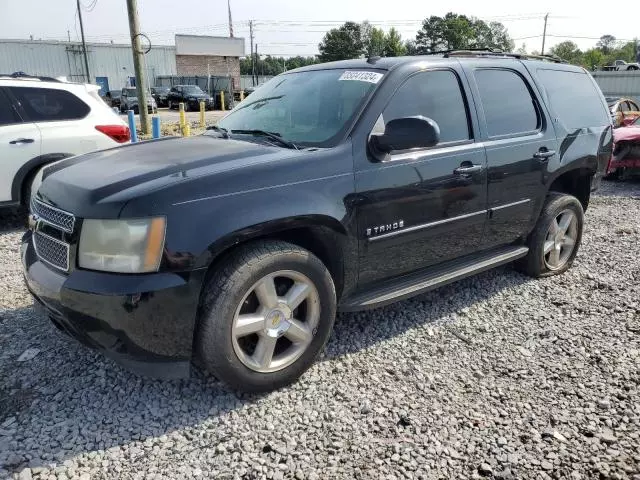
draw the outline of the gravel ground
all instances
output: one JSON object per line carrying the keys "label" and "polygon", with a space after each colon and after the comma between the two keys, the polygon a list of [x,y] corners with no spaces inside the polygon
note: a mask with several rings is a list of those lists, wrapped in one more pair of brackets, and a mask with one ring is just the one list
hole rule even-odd
{"label": "gravel ground", "polygon": [[21,278],[17,249],[21,222],[5,214],[0,239],[0,478],[88,479],[115,478],[294,478],[298,479],[353,478],[640,478],[640,183],[605,183],[588,210],[583,244],[574,267],[563,276],[533,281],[506,267],[440,289],[417,298],[371,312],[340,315],[324,357],[296,385],[267,395],[237,397],[214,380],[196,374],[189,380],[165,382],[139,378],[58,333],[44,318],[36,315]]}

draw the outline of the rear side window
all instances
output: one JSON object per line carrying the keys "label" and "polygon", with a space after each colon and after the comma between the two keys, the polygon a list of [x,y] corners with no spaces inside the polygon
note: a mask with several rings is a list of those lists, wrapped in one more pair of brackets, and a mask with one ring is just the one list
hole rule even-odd
{"label": "rear side window", "polygon": [[446,143],[470,140],[469,124],[465,102],[457,76],[454,72],[447,70],[438,70],[418,73],[409,78],[396,92],[383,112],[383,119],[385,123],[398,118],[420,115],[432,119],[438,124],[440,131],[440,143]]}
{"label": "rear side window", "polygon": [[13,124],[22,122],[21,121],[8,98],[6,96],[4,92],[0,90],[0,126]]}
{"label": "rear side window", "polygon": [[18,100],[25,111],[30,121],[38,122],[47,121],[56,121],[82,119],[89,113],[90,109],[87,105],[74,95],[68,91],[55,89],[41,88],[10,87],[11,92]]}
{"label": "rear side window", "polygon": [[530,133],[538,129],[541,123],[535,101],[532,97],[524,79],[514,71],[502,69],[483,69],[475,71],[474,75],[477,83],[486,120],[489,137]]}
{"label": "rear side window", "polygon": [[536,73],[549,99],[551,111],[567,129],[573,129],[608,125],[610,121],[609,115],[602,102],[600,93],[587,73],[548,69],[538,69]]}

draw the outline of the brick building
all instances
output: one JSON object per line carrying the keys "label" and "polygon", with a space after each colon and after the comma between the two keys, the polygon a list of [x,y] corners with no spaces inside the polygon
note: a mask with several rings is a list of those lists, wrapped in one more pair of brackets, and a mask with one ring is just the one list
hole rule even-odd
{"label": "brick building", "polygon": [[176,35],[175,39],[177,76],[231,76],[234,89],[240,89],[240,67],[239,58],[245,55],[245,38],[216,37],[210,36],[182,35]]}

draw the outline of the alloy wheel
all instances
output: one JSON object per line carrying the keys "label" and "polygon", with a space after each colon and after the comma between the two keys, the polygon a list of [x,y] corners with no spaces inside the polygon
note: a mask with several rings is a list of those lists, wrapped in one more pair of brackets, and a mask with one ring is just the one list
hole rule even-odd
{"label": "alloy wheel", "polygon": [[578,234],[578,220],[576,215],[571,209],[566,209],[561,212],[554,218],[549,227],[545,240],[543,250],[544,263],[549,270],[558,270],[565,266],[572,254],[576,246],[576,241]]}
{"label": "alloy wheel", "polygon": [[251,287],[236,310],[231,331],[234,351],[241,362],[250,369],[262,373],[267,373],[281,370],[294,363],[306,350],[312,342],[320,317],[320,303],[318,291],[311,280],[299,272],[286,270],[269,274],[262,278]]}

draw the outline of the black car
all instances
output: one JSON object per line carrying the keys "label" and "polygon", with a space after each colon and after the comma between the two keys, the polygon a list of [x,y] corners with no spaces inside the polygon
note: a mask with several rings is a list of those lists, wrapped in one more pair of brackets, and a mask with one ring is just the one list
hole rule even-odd
{"label": "black car", "polygon": [[117,107],[119,110],[121,103],[121,98],[122,94],[121,90],[110,90],[105,94],[104,99],[107,104],[111,107]]}
{"label": "black car", "polygon": [[168,106],[167,102],[168,96],[170,89],[169,87],[150,87],[151,94],[155,100],[158,107],[164,107]]}
{"label": "black car", "polygon": [[71,158],[48,169],[34,200],[29,229],[22,239],[21,253],[27,287],[59,328],[141,372],[166,377],[187,375],[193,359],[238,390],[265,392],[296,380],[315,361],[332,332],[336,310],[361,310],[388,304],[512,261],[526,274],[537,277],[559,274],[571,267],[580,244],[590,192],[598,186],[612,152],[612,128],[605,99],[587,71],[572,65],[489,52],[452,54],[343,61],[288,71],[265,84],[203,135],[146,142]]}
{"label": "black car", "polygon": [[205,109],[212,109],[214,105],[212,97],[206,93],[197,85],[179,85],[171,87],[171,88],[167,95],[167,105],[169,109],[178,108],[180,102],[185,104],[185,110],[200,110],[200,101],[205,101]]}

